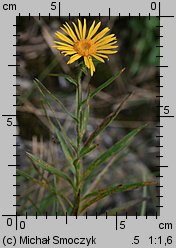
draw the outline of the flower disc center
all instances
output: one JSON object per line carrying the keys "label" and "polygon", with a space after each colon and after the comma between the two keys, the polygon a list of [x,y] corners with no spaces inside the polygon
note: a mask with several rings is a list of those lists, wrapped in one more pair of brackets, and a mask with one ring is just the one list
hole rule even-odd
{"label": "flower disc center", "polygon": [[77,53],[83,56],[87,56],[91,55],[96,52],[96,47],[94,43],[90,40],[84,39],[85,40],[81,40],[76,43],[75,42],[74,48]]}

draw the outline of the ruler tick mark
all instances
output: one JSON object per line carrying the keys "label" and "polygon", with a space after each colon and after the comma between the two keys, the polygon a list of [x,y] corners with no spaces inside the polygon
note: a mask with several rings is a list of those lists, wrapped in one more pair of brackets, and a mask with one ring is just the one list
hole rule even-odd
{"label": "ruler tick mark", "polygon": [[116,213],[116,230],[118,230],[118,222],[117,215],[117,211]]}
{"label": "ruler tick mark", "polygon": [[126,216],[126,220],[128,217],[128,213],[126,211],[126,215],[125,213]]}
{"label": "ruler tick mark", "polygon": [[156,215],[155,216],[157,220],[158,217],[158,213],[156,211]]}
{"label": "ruler tick mark", "polygon": [[156,116],[158,117],[163,118],[167,117],[165,118],[174,118],[174,116],[164,115],[160,116]]}
{"label": "ruler tick mark", "polygon": [[136,210],[136,219],[138,219],[138,214]]}
{"label": "ruler tick mark", "polygon": [[16,164],[11,164],[7,166],[11,167],[20,167],[22,165]]}
{"label": "ruler tick mark", "polygon": [[68,220],[67,213],[66,211],[66,224],[68,224]]}
{"label": "ruler tick mark", "polygon": [[14,54],[13,56],[17,57],[22,55],[18,54]]}
{"label": "ruler tick mark", "polygon": [[158,165],[158,167],[156,164],[156,167],[163,168],[168,168],[170,166],[165,165],[167,166]]}

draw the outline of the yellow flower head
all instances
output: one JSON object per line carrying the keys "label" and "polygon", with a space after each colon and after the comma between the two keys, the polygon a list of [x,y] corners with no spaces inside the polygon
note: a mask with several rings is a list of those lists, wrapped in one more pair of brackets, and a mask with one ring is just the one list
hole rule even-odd
{"label": "yellow flower head", "polygon": [[92,59],[94,58],[104,63],[104,58],[108,59],[108,54],[113,54],[117,52],[117,50],[113,50],[119,46],[113,44],[117,44],[117,39],[114,34],[105,35],[111,30],[107,27],[101,31],[97,33],[100,27],[101,21],[95,25],[95,21],[94,20],[88,32],[85,18],[83,26],[81,22],[78,18],[78,27],[73,21],[74,31],[71,26],[66,22],[61,29],[65,34],[61,32],[57,31],[55,37],[61,41],[54,41],[56,45],[54,48],[60,50],[62,54],[71,56],[68,62],[70,64],[82,57],[84,58],[84,62],[87,68],[89,69],[92,77],[95,70],[95,67]]}

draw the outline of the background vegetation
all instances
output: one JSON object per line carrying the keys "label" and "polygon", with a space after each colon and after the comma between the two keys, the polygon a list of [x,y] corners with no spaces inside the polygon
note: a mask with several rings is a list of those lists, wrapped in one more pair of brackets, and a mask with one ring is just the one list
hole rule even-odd
{"label": "background vegetation", "polygon": [[[108,148],[130,131],[144,124],[149,123],[135,138],[132,144],[117,158],[113,158],[108,165],[108,173],[102,177],[94,187],[98,189],[114,183],[121,184],[143,181],[156,181],[156,177],[159,173],[158,165],[159,141],[156,137],[159,131],[156,127],[159,121],[158,115],[159,109],[155,106],[160,104],[155,96],[159,94],[159,82],[158,78],[159,72],[156,67],[159,62],[159,51],[157,47],[159,40],[156,26],[160,24],[158,18],[139,17],[121,17],[120,20],[116,18],[101,18],[102,26],[109,26],[118,38],[119,52],[104,64],[97,65],[95,74],[92,78],[88,75],[83,78],[83,92],[90,85],[93,90],[119,70],[126,68],[122,75],[110,86],[96,96],[91,102],[91,111],[86,138],[92,132],[105,116],[114,110],[128,92],[134,92],[116,119],[101,135],[97,137],[98,151],[87,157],[86,164],[96,158],[98,154]],[[22,96],[17,100],[17,104],[22,105],[17,108],[19,115],[18,119],[20,138],[16,141],[21,145],[17,153],[21,155],[17,162],[21,165],[22,170],[34,179],[29,180],[23,177],[17,178],[20,184],[19,193],[21,197],[17,198],[17,204],[21,205],[19,212],[24,215],[27,210],[29,215],[34,215],[36,211],[43,216],[47,210],[50,215],[61,209],[58,214],[63,215],[68,203],[58,199],[46,186],[48,180],[52,180],[53,186],[67,197],[72,193],[64,189],[61,182],[57,184],[55,179],[47,172],[37,168],[27,157],[25,153],[27,151],[37,156],[67,173],[66,161],[57,138],[52,135],[43,107],[47,103],[42,100],[41,95],[33,81],[37,77],[46,87],[66,105],[69,111],[73,111],[75,107],[74,99],[75,95],[74,87],[61,76],[53,76],[49,74],[67,73],[76,78],[76,67],[66,65],[67,59],[60,55],[58,51],[52,49],[54,33],[67,18],[60,20],[55,17],[39,19],[35,18],[21,17],[17,32],[20,36],[18,41],[20,45],[17,49],[17,54],[22,55],[17,58],[17,64],[21,63],[18,72],[20,76],[18,80],[21,85],[16,91]],[[135,215],[136,211],[142,215],[147,211],[149,215],[154,215],[157,210],[156,206],[159,205],[158,193],[155,187],[145,188],[115,194],[88,208],[88,215],[103,214],[110,209],[118,210],[118,214],[123,215],[127,210],[129,215]],[[75,133],[72,122],[57,104],[49,98],[50,102],[68,135],[74,139]],[[53,113],[48,110],[47,115],[54,119]],[[99,168],[97,175],[101,173],[103,167]],[[108,214],[114,215],[113,211]]]}

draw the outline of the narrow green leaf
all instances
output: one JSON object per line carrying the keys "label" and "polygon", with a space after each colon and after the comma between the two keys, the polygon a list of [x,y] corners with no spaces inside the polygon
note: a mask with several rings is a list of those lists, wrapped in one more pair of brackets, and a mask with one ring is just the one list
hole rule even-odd
{"label": "narrow green leaf", "polygon": [[[42,216],[43,214],[42,213],[33,199],[32,199],[28,196],[26,196],[27,201],[30,202],[33,208],[38,214],[38,215]],[[31,207],[30,206],[30,208],[31,208]]]}
{"label": "narrow green leaf", "polygon": [[[87,189],[86,194],[90,193],[91,192],[95,189],[97,188],[98,184],[102,182],[103,178],[108,172],[109,169],[110,171],[111,165],[112,167],[115,163],[116,169],[119,165],[119,161],[126,156],[127,152],[128,151],[123,152],[119,153],[121,154],[117,154],[111,157],[108,162],[104,167],[97,175],[93,181],[91,179],[91,182],[88,182],[88,180],[86,180],[86,184],[90,186]],[[93,177],[95,176],[93,175],[92,174],[89,178],[89,180]]]}
{"label": "narrow green leaf", "polygon": [[[55,212],[55,214],[58,210],[59,209],[60,197],[54,197],[53,206],[53,212]],[[56,175],[53,175],[53,187],[56,192],[58,191],[58,185],[60,181],[60,177],[59,179]],[[62,199],[61,201],[61,207],[62,205]]]}
{"label": "narrow green leaf", "polygon": [[53,125],[54,129],[56,135],[58,140],[59,140],[61,146],[67,160],[70,165],[73,166],[73,158],[72,153],[68,145],[64,136],[64,133],[62,132],[57,128]]}
{"label": "narrow green leaf", "polygon": [[82,157],[86,155],[92,151],[100,145],[97,144],[93,144],[93,145],[87,148],[82,147],[84,148],[82,148],[80,153],[80,157]]}
{"label": "narrow green leaf", "polygon": [[119,73],[119,71],[115,73],[112,77],[98,87],[90,94],[90,98],[93,98],[94,96],[105,88],[109,86],[112,82],[122,74],[125,69],[124,67]]}
{"label": "narrow green leaf", "polygon": [[34,81],[39,90],[44,97],[46,97],[42,90],[42,89],[46,92],[47,92],[48,95],[61,106],[64,111],[73,119],[76,121],[77,121],[77,120],[73,114],[69,112],[62,102],[47,89],[38,79],[35,79]]}
{"label": "narrow green leaf", "polygon": [[102,133],[107,126],[114,120],[117,116],[128,99],[131,95],[133,93],[128,94],[125,98],[124,96],[124,98],[118,106],[116,110],[108,115],[100,124],[95,130],[89,137],[85,143],[84,148],[89,147],[89,146],[95,139],[98,135]]}
{"label": "narrow green leaf", "polygon": [[124,212],[126,212],[131,208],[135,206],[144,201],[146,201],[146,199],[137,199],[133,200],[126,202],[121,206],[117,208],[118,207],[110,209],[106,211],[107,212],[103,214],[101,215],[105,215],[107,213],[108,215],[109,216],[115,216],[116,214],[118,215]]}
{"label": "narrow green leaf", "polygon": [[[52,122],[49,117],[48,115],[47,117],[49,122],[52,127],[53,131],[52,130],[53,134],[55,134],[57,138],[59,143],[60,143],[62,150],[69,165],[71,166],[70,169],[73,174],[75,174],[74,166],[73,165],[73,159],[74,155],[73,157],[70,147],[69,146],[69,143],[73,149],[73,144],[71,144],[71,141],[67,136],[64,129],[63,129],[61,125],[59,125],[59,126],[61,130],[58,129]],[[75,151],[75,146],[74,149]],[[47,116],[47,113],[46,114]]]}
{"label": "narrow green leaf", "polygon": [[46,213],[48,207],[52,205],[56,197],[53,193],[50,194],[45,197],[45,198],[41,200],[39,210],[40,208],[40,210],[43,214]]}
{"label": "narrow green leaf", "polygon": [[[17,169],[17,174],[18,174],[23,177],[26,178],[26,179],[31,181],[31,182],[36,184],[40,186],[40,187],[44,187],[44,188],[49,190],[51,192],[50,197],[52,196],[56,199],[55,200],[60,202],[62,197],[65,201],[67,201],[70,206],[73,207],[72,204],[65,195],[65,194],[62,193],[58,191],[59,190],[54,187],[51,187],[51,185],[49,185],[45,182],[47,181],[41,180],[43,181],[39,180],[38,180],[31,176],[27,173],[21,170]],[[65,213],[66,210],[64,209],[63,213]],[[32,204],[33,205],[32,201],[29,199]],[[53,176],[57,176],[59,175],[55,175]],[[47,198],[43,199],[46,200],[46,199]],[[43,202],[39,203],[42,204],[42,203]],[[61,203],[60,203],[61,205],[63,204]],[[33,160],[32,162],[34,162]],[[41,214],[42,216],[42,213]]]}
{"label": "narrow green leaf", "polygon": [[23,177],[27,179],[28,180],[29,180],[34,183],[39,185],[40,186],[47,188],[47,186],[46,182],[38,180],[31,176],[27,173],[24,171],[18,169],[16,170],[17,174],[18,174]]}
{"label": "narrow green leaf", "polygon": [[[49,123],[53,129],[54,135],[55,133],[59,141],[66,158],[70,165],[74,165],[72,163],[73,156],[71,150],[72,147],[73,148],[75,152],[75,149],[74,144],[72,142],[68,136],[67,136],[65,131],[57,117],[56,118],[55,112],[47,99],[46,98],[46,103],[49,108],[52,112],[57,122],[59,127],[57,128],[53,123],[47,113],[46,109],[44,105],[43,106],[44,111]],[[42,90],[40,89],[41,94],[45,97],[45,96]],[[71,148],[69,147],[71,146]]]}
{"label": "narrow green leaf", "polygon": [[77,84],[76,80],[73,79],[70,75],[62,74],[49,74],[49,76],[59,77],[63,77],[64,78],[69,82],[76,86],[77,86]]}
{"label": "narrow green leaf", "polygon": [[[145,216],[147,206],[147,202],[145,201],[143,202],[142,202],[140,214],[140,216]],[[143,198],[147,198],[147,188],[146,185],[143,189]],[[143,181],[146,181],[147,177],[145,173],[143,176]]]}
{"label": "narrow green leaf", "polygon": [[70,177],[58,169],[52,166],[44,161],[29,153],[27,153],[28,157],[33,161],[31,162],[35,162],[36,165],[52,174],[53,174],[60,177],[65,180],[71,185],[74,190],[75,190],[75,185],[74,187],[73,181]]}
{"label": "narrow green leaf", "polygon": [[93,198],[91,199],[86,201],[82,206],[80,210],[79,214],[85,210],[87,208],[96,202],[104,198],[113,194],[113,193],[117,193],[122,192],[133,190],[141,187],[148,186],[156,185],[158,183],[154,182],[138,182],[136,183],[127,184],[123,185],[119,185],[111,186],[107,188],[94,192],[91,193],[85,196],[84,196],[82,200],[87,200],[85,199]]}
{"label": "narrow green leaf", "polygon": [[90,165],[88,167],[85,172],[83,176],[83,180],[88,176],[90,175],[92,171],[93,171],[101,164],[105,162],[110,158],[117,153],[118,153],[128,146],[132,140],[134,136],[138,134],[145,126],[145,125],[143,126],[138,128],[134,130],[129,133],[119,141],[117,142],[110,148],[102,154]]}

